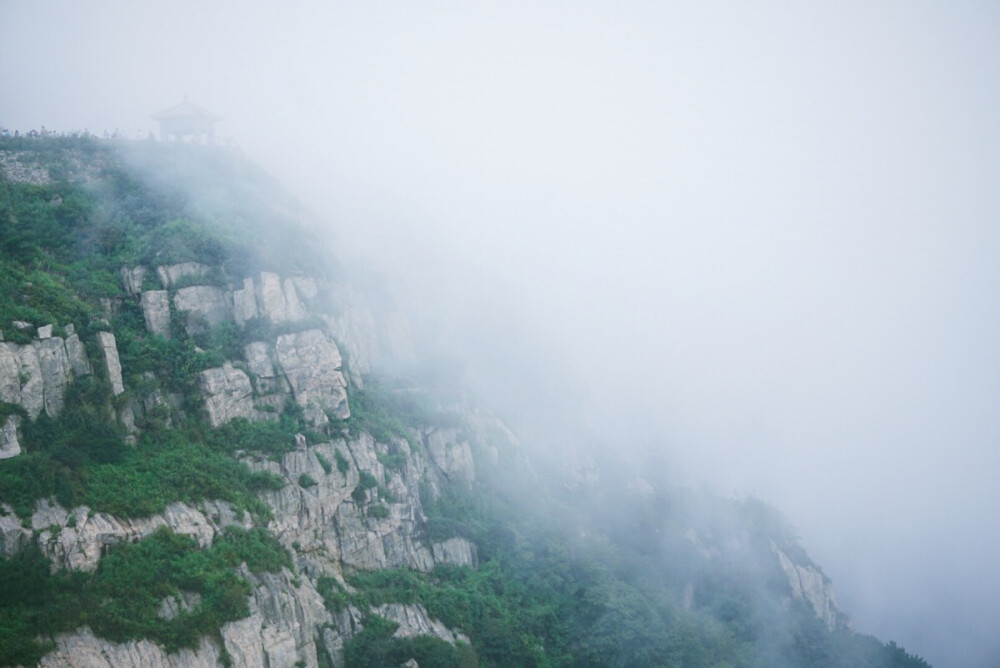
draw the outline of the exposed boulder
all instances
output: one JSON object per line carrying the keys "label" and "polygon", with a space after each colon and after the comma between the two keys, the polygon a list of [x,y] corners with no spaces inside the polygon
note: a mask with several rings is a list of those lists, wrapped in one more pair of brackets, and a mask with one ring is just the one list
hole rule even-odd
{"label": "exposed boulder", "polygon": [[233,319],[233,309],[225,291],[215,286],[191,286],[178,289],[173,298],[175,308],[187,315],[186,329],[189,334],[201,332]]}
{"label": "exposed boulder", "polygon": [[70,366],[62,337],[44,339],[31,343],[36,351],[39,367],[41,372],[43,387],[44,407],[47,414],[53,417],[61,413],[66,387],[71,377],[70,372]]}
{"label": "exposed boulder", "polygon": [[247,344],[244,348],[244,354],[248,370],[251,374],[263,378],[273,378],[277,375],[268,344],[262,341],[257,341]]}
{"label": "exposed boulder", "polygon": [[32,420],[38,417],[44,407],[44,385],[42,372],[37,353],[32,345],[19,345],[13,344],[18,360],[18,378],[20,382],[20,393],[19,402]]}
{"label": "exposed boulder", "polygon": [[199,387],[205,398],[206,407],[212,426],[218,426],[236,418],[254,419],[255,413],[252,396],[253,390],[249,376],[243,371],[234,367],[228,362],[223,366],[205,370],[199,374]]}
{"label": "exposed boulder", "polygon": [[20,425],[20,418],[15,415],[8,415],[0,428],[0,460],[15,457],[21,453],[21,449],[18,437],[18,429]]}
{"label": "exposed boulder", "polygon": [[209,275],[211,269],[206,265],[194,262],[185,262],[172,265],[163,265],[156,267],[157,274],[162,284],[165,288],[171,288],[179,281],[184,278],[203,278]]}
{"label": "exposed boulder", "polygon": [[6,342],[0,342],[0,401],[15,404],[20,404],[20,364],[17,344]]}
{"label": "exposed boulder", "polygon": [[144,283],[148,268],[144,266],[138,266],[131,268],[123,266],[120,270],[120,278],[123,290],[127,294],[131,296],[136,296],[140,294]]}
{"label": "exposed boulder", "polygon": [[314,424],[323,424],[327,422],[325,411],[329,411],[335,418],[344,419],[350,416],[346,388],[346,381],[341,370],[342,358],[336,345],[321,330],[313,329],[307,331],[279,336],[276,345],[278,363],[292,390],[295,400],[304,410],[306,418]]}
{"label": "exposed boulder", "polygon": [[171,504],[161,513],[142,518],[120,518],[104,513],[92,513],[90,508],[82,506],[68,510],[49,500],[40,500],[31,519],[31,528],[37,532],[40,548],[52,561],[52,569],[65,568],[74,570],[91,571],[96,569],[102,553],[108,546],[122,542],[134,542],[152,534],[164,525],[176,533],[193,537],[201,547],[210,547],[215,537],[225,526],[234,525],[250,528],[250,519],[242,513],[237,514],[228,503],[216,501],[203,502],[198,509],[180,502]]}
{"label": "exposed boulder", "polygon": [[12,507],[3,503],[0,507],[0,556],[9,558],[29,546],[33,538],[32,531],[22,525],[21,521],[15,513]]}
{"label": "exposed boulder", "polygon": [[183,649],[171,655],[153,641],[144,639],[118,643],[96,637],[88,626],[73,633],[59,634],[55,639],[55,649],[44,656],[38,664],[39,668],[123,668],[127,667],[144,668],[217,668],[220,663],[221,649],[207,636],[203,637],[197,650]]}
{"label": "exposed boulder", "polygon": [[478,568],[478,557],[476,545],[467,539],[454,537],[432,545],[432,551],[436,564],[448,564]]}
{"label": "exposed boulder", "polygon": [[471,485],[475,478],[475,467],[469,443],[463,439],[459,439],[457,430],[452,428],[445,429],[433,429],[424,432],[424,440],[430,455],[434,463],[449,480],[463,484],[467,487]]}
{"label": "exposed boulder", "polygon": [[316,637],[332,620],[324,605],[322,598],[309,579],[299,580],[286,569],[279,573],[265,573],[254,574],[243,568],[239,574],[255,587],[250,602],[250,617],[224,625],[222,629],[222,639],[234,666],[258,667],[269,666],[295,666],[301,662],[311,668],[319,665]]}
{"label": "exposed boulder", "polygon": [[18,405],[25,409],[31,419],[36,419],[43,409],[50,417],[58,415],[63,406],[65,392],[69,382],[74,376],[85,375],[92,372],[84,347],[75,333],[65,340],[60,337],[49,337],[22,345],[11,342],[0,342],[0,401]]}
{"label": "exposed boulder", "polygon": [[250,277],[243,280],[243,288],[233,292],[234,317],[237,324],[241,327],[245,325],[250,320],[259,316],[256,293],[253,280]]}
{"label": "exposed boulder", "polygon": [[164,290],[144,291],[140,299],[140,305],[143,312],[146,328],[148,332],[168,338],[170,337],[170,308],[168,291]]}
{"label": "exposed boulder", "polygon": [[374,612],[378,615],[396,623],[398,627],[393,636],[397,638],[410,638],[416,636],[432,636],[454,645],[458,641],[469,643],[469,638],[463,634],[451,630],[441,622],[430,617],[425,608],[418,604],[407,605],[396,603],[389,603],[374,608]]}
{"label": "exposed boulder", "polygon": [[286,278],[283,283],[283,291],[285,299],[285,316],[288,321],[297,321],[306,318],[308,314],[304,306],[299,299],[296,287],[296,283],[291,279]]}
{"label": "exposed boulder", "polygon": [[76,377],[89,375],[93,372],[92,367],[86,353],[86,349],[76,333],[70,333],[67,337],[65,341],[66,354],[72,374]]}
{"label": "exposed boulder", "polygon": [[794,598],[807,602],[819,619],[823,621],[830,631],[836,630],[841,621],[842,616],[837,605],[835,593],[832,585],[822,572],[812,565],[803,565],[795,562],[772,542],[772,548],[778,558],[782,570],[786,576]]}
{"label": "exposed boulder", "polygon": [[101,331],[97,335],[98,341],[104,356],[108,378],[111,384],[113,395],[118,396],[124,392],[124,387],[121,366],[116,345],[116,340],[114,336],[111,332]]}
{"label": "exposed boulder", "polygon": [[281,286],[280,277],[276,274],[268,272],[261,272],[260,277],[259,289],[257,293],[258,303],[261,316],[273,322],[283,322],[286,318],[284,293]]}

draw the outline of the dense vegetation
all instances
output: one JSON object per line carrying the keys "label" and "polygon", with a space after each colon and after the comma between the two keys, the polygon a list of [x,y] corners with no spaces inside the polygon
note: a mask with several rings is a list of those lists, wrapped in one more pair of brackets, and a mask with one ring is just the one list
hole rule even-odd
{"label": "dense vegetation", "polygon": [[[204,632],[248,615],[249,582],[237,576],[233,568],[244,562],[251,572],[274,571],[291,566],[290,558],[273,537],[262,529],[245,530],[231,526],[209,549],[200,549],[193,538],[175,534],[165,527],[139,543],[114,545],[102,559],[94,573],[60,571],[50,575],[50,563],[36,546],[0,562],[0,665],[33,665],[51,646],[35,639],[61,631],[68,631],[88,624],[97,635],[120,642],[148,637],[170,650],[196,646]],[[182,599],[196,595],[191,604],[181,607],[173,617],[161,613],[164,599]]]}
{"label": "dense vegetation", "polygon": [[[467,634],[482,666],[560,666],[755,666],[873,668],[879,666],[926,668],[928,664],[895,645],[843,629],[831,633],[804,602],[781,603],[788,582],[743,558],[736,562],[705,564],[689,541],[672,536],[671,523],[680,526],[693,518],[670,500],[652,501],[659,509],[628,529],[646,538],[645,544],[610,539],[619,523],[614,515],[589,524],[585,537],[575,530],[582,522],[575,509],[565,507],[551,494],[521,490],[537,510],[530,516],[514,511],[519,505],[487,485],[470,495],[454,489],[426,505],[430,515],[428,530],[443,536],[464,534],[480,546],[480,567],[437,566],[431,573],[397,570],[356,573],[347,579],[355,593],[351,594],[328,579],[319,584],[328,606],[336,611],[351,603],[362,609],[390,603],[419,603],[449,627]],[[352,639],[348,644],[359,666],[378,666],[401,650],[381,620],[372,633]],[[779,531],[788,531],[778,513],[755,500],[724,503],[722,524],[739,517],[738,527],[782,525]],[[434,665],[454,666],[472,665],[460,649],[437,651]],[[649,502],[635,497],[618,499],[624,514],[640,513]],[[684,584],[693,583],[691,600],[684,604]],[[716,535],[720,543],[733,541],[731,535]],[[750,545],[747,552],[758,554],[759,546]],[[758,534],[756,540],[777,534]]]}
{"label": "dense vegetation", "polygon": [[[265,175],[225,152],[193,152],[193,147],[134,144],[121,147],[87,138],[1,140],[0,150],[18,151],[53,175],[50,184],[0,183],[0,322],[53,323],[59,335],[71,324],[89,346],[98,330],[114,331],[128,391],[112,401],[109,382],[100,372],[73,381],[60,416],[29,421],[19,407],[0,403],[0,418],[20,414],[23,454],[0,462],[0,498],[26,523],[39,499],[54,497],[62,506],[135,518],[161,512],[170,502],[229,501],[255,528],[230,527],[208,548],[165,529],[137,543],[110,546],[94,573],[55,571],[36,544],[0,562],[0,665],[32,665],[50,646],[47,637],[85,625],[111,641],[149,637],[169,650],[196,646],[201,636],[247,614],[249,583],[235,572],[242,563],[253,573],[292,568],[291,557],[263,527],[272,514],[257,494],[284,484],[281,477],[253,471],[236,456],[277,457],[294,449],[296,433],[313,443],[332,434],[311,433],[294,401],[275,411],[271,422],[236,421],[210,429],[194,382],[198,372],[239,356],[244,343],[282,333],[270,323],[251,322],[242,330],[226,324],[194,335],[177,326],[169,339],[147,334],[140,308],[120,295],[119,267],[198,260],[217,269],[208,280],[224,283],[261,270],[335,272],[299,235],[279,234],[271,223],[292,217],[293,208]],[[355,606],[365,614],[363,630],[345,644],[347,666],[396,666],[413,657],[423,666],[790,666],[925,668],[927,664],[896,646],[840,628],[832,633],[804,602],[793,599],[772,552],[776,548],[803,564],[811,564],[782,516],[755,500],[728,501],[678,490],[645,495],[630,490],[626,481],[605,477],[601,489],[575,488],[553,470],[531,471],[501,451],[500,463],[483,468],[473,488],[424,485],[419,530],[428,544],[462,536],[478,546],[478,568],[439,566],[429,573],[400,570],[347,573],[347,587],[328,577],[316,583],[332,612]],[[419,452],[421,428],[467,427],[413,384],[367,377],[364,389],[351,388],[351,418],[331,428],[353,437],[365,431],[385,446],[378,459],[391,474],[404,470],[408,453]],[[421,604],[432,616],[470,639],[455,645],[430,637],[396,638],[395,625],[372,610],[387,603]],[[353,498],[361,505],[372,488],[381,502],[366,505],[367,518],[384,520],[393,501],[385,482],[361,470]],[[137,436],[108,417],[140,394],[164,399],[136,416]],[[332,460],[317,456],[324,471],[347,475],[352,463],[337,449]],[[26,343],[30,336],[4,328],[5,340]],[[294,480],[304,489],[317,481],[304,472]],[[151,274],[148,289],[162,287]]]}

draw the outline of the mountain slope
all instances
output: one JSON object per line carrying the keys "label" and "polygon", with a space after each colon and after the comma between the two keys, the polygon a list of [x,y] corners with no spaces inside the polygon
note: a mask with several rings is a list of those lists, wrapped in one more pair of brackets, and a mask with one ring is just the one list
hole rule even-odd
{"label": "mountain slope", "polygon": [[397,371],[416,356],[388,296],[360,288],[296,222],[296,207],[270,178],[230,152],[193,146],[102,142],[86,138],[36,138],[0,142],[3,182],[0,194],[0,427],[0,551],[0,663],[7,665],[322,665],[519,666],[927,666],[900,648],[853,632],[820,568],[810,560],[778,513],[755,500],[725,500],[644,479],[607,461],[540,463],[499,418],[469,401],[451,379]]}

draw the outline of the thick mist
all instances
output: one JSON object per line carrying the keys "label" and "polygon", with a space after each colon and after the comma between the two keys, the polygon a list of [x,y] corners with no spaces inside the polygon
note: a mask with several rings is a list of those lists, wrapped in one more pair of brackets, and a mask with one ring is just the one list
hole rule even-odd
{"label": "thick mist", "polygon": [[832,579],[858,630],[898,642],[938,666],[983,667],[999,664],[1000,581],[993,574],[1000,557],[1000,447],[1000,194],[1000,77],[1000,10],[987,3],[848,2],[815,9],[791,3],[304,3],[264,9],[242,3],[0,2],[0,127],[147,136],[155,127],[150,115],[189,98],[222,117],[216,133],[283,181],[305,204],[337,252],[381,271],[412,321],[424,352],[461,358],[471,383],[517,422],[566,423],[630,457],[655,448],[693,485],[705,480],[727,495],[753,494],[778,506],[798,529],[806,548]]}

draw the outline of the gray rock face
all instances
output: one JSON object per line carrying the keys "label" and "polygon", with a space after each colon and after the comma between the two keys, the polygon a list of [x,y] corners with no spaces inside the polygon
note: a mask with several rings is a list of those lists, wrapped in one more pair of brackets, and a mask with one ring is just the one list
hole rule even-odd
{"label": "gray rock face", "polygon": [[53,182],[47,169],[30,163],[30,158],[25,158],[27,151],[8,151],[0,151],[0,175],[5,180],[12,183],[26,183],[36,185],[43,185]]}
{"label": "gray rock face", "polygon": [[[97,638],[86,628],[55,637],[56,647],[43,661],[42,666],[215,666],[224,650],[236,667],[318,665],[320,655],[330,655],[334,665],[343,665],[342,642],[360,629],[364,611],[350,608],[331,615],[315,588],[315,578],[325,574],[343,582],[342,569],[411,568],[429,572],[437,562],[477,567],[476,545],[460,537],[428,545],[422,535],[426,520],[420,501],[421,484],[429,483],[433,494],[448,480],[471,482],[474,475],[469,441],[481,448],[480,437],[430,429],[417,435],[426,446],[413,453],[404,439],[382,444],[366,433],[357,438],[307,446],[305,437],[296,439],[296,449],[277,459],[245,457],[252,470],[273,472],[287,481],[283,489],[263,491],[259,496],[275,511],[268,528],[293,555],[298,574],[240,574],[254,585],[249,617],[222,627],[220,642],[207,635],[196,649],[168,655],[152,642],[111,643]],[[198,380],[213,427],[235,418],[262,419],[272,418],[290,395],[313,425],[326,424],[328,415],[341,420],[350,416],[342,356],[332,336],[342,337],[357,366],[350,371],[358,384],[385,349],[386,333],[359,297],[354,307],[326,320],[326,331],[312,329],[249,344],[244,348],[245,368],[237,361],[200,373]],[[141,539],[165,525],[207,547],[227,524],[249,527],[252,520],[223,503],[173,504],[162,514],[140,519],[119,518],[82,507],[65,509],[50,500],[39,502],[27,528],[12,512],[0,518],[0,553],[13,554],[35,538],[55,568],[93,571],[110,544]],[[319,286],[310,278],[263,273],[230,293],[213,286],[176,287],[210,273],[204,265],[188,263],[156,269],[165,289],[143,292],[144,267],[121,271],[125,292],[140,300],[148,331],[169,336],[171,304],[186,315],[189,333],[234,319],[241,326],[258,317],[276,323],[305,320],[319,296]],[[52,337],[24,346],[0,341],[0,401],[9,397],[35,418],[41,411],[58,411],[68,378],[93,372],[80,339],[70,334],[65,341]],[[421,606],[390,605],[373,611],[397,622],[401,638],[425,633],[452,642],[465,639],[431,618]],[[164,396],[156,376],[145,378],[127,406],[119,406],[123,421],[143,424],[141,416],[164,419],[164,405],[172,418],[179,403]],[[103,331],[97,337],[115,396],[125,391],[114,335]],[[198,605],[193,596],[163,599],[160,614],[165,619]],[[13,452],[18,430],[0,424],[0,453]]]}
{"label": "gray rock face", "polygon": [[53,334],[53,325],[50,324],[38,327],[36,334],[38,339],[42,340],[51,338]]}
{"label": "gray rock face", "polygon": [[115,396],[124,393],[124,387],[121,366],[117,350],[115,337],[111,332],[99,331],[97,337],[105,360],[105,364],[108,376],[112,386],[112,391]]}
{"label": "gray rock face", "polygon": [[154,642],[147,640],[132,641],[120,644],[98,638],[86,627],[73,634],[61,634],[56,637],[56,647],[39,662],[39,668],[122,668],[126,667],[145,668],[218,668],[221,653],[219,647],[207,636],[203,637],[197,650],[184,649],[174,654],[169,654]]}
{"label": "gray rock face", "polygon": [[143,284],[148,270],[146,266],[137,266],[133,268],[123,267],[120,270],[120,278],[122,287],[126,294],[133,296],[139,295],[142,291]]}
{"label": "gray rock face", "polygon": [[201,332],[233,319],[233,308],[227,297],[227,293],[218,287],[210,286],[190,286],[178,290],[173,298],[175,308],[179,311],[186,313],[187,317],[186,329],[189,334]]}
{"label": "gray rock face", "polygon": [[346,390],[346,381],[341,370],[342,360],[336,345],[321,330],[314,329],[303,332],[279,336],[276,345],[278,363],[292,390],[295,400],[304,410],[307,419],[316,425],[328,422],[324,411],[329,410],[337,419],[345,419],[350,416]]}
{"label": "gray rock face", "polygon": [[476,545],[464,538],[454,537],[442,542],[432,544],[432,551],[435,563],[463,566],[478,568],[478,557]]}
{"label": "gray rock face", "polygon": [[371,372],[374,362],[379,358],[377,330],[374,318],[369,309],[358,307],[346,311],[342,305],[343,316],[335,318],[325,315],[324,320],[328,330],[337,341],[344,345],[349,362],[347,370],[353,383],[359,387],[363,387],[363,376]]}
{"label": "gray rock face", "polygon": [[274,364],[271,358],[269,346],[265,342],[257,341],[246,345],[244,348],[244,354],[248,369],[250,373],[262,378],[272,378],[277,375],[275,369]]}
{"label": "gray rock face", "polygon": [[72,374],[77,377],[91,374],[93,370],[87,356],[85,346],[80,340],[78,334],[72,333],[65,340],[66,353]]}
{"label": "gray rock face", "polygon": [[20,404],[20,363],[17,343],[0,342],[0,400],[7,403]]}
{"label": "gray rock face", "polygon": [[448,479],[470,487],[475,477],[475,468],[469,442],[458,439],[457,429],[437,429],[425,432],[424,440],[432,459],[435,464]]}
{"label": "gray rock face", "polygon": [[11,557],[30,545],[32,538],[32,531],[22,526],[20,520],[14,512],[13,508],[5,503],[0,506],[4,512],[0,512],[0,556]]}
{"label": "gray rock face", "polygon": [[15,415],[10,415],[4,421],[0,430],[0,459],[8,459],[16,456],[21,453],[21,449],[18,437],[18,429],[20,421],[19,417]]}
{"label": "gray rock face", "polygon": [[258,305],[261,316],[273,322],[284,322],[287,318],[284,292],[281,285],[280,277],[276,274],[268,272],[261,272],[260,277],[259,289],[257,293]]}
{"label": "gray rock face", "polygon": [[803,565],[795,563],[785,553],[772,543],[772,547],[787,578],[794,598],[806,601],[811,607],[818,618],[824,622],[829,630],[833,632],[837,628],[842,616],[838,608],[835,594],[832,585],[820,571],[811,565]]}
{"label": "gray rock face", "polygon": [[185,262],[172,265],[163,265],[156,267],[157,274],[162,284],[165,288],[170,288],[183,278],[203,278],[210,273],[210,268],[206,265],[194,262]]}
{"label": "gray rock face", "polygon": [[32,343],[37,355],[40,370],[42,375],[44,406],[46,413],[51,416],[56,416],[61,412],[63,405],[63,399],[67,385],[70,379],[70,367],[63,340],[59,338],[46,338]]}
{"label": "gray rock face", "polygon": [[168,338],[170,337],[170,313],[169,296],[167,290],[143,291],[140,300],[140,305],[143,311],[146,328],[148,332]]}
{"label": "gray rock face", "polygon": [[259,316],[257,304],[257,298],[253,280],[250,277],[243,280],[243,289],[233,291],[234,315],[236,323],[241,327],[245,325],[248,321]]}
{"label": "gray rock face", "polygon": [[250,614],[248,618],[225,625],[222,630],[222,637],[227,651],[232,658],[234,666],[258,667],[273,666],[294,666],[300,661],[310,668],[318,666],[316,639],[323,627],[331,623],[331,615],[326,611],[322,598],[307,578],[297,584],[291,572],[253,574],[241,568],[240,575],[252,583],[254,588],[250,603]]}
{"label": "gray rock face", "polygon": [[20,404],[27,412],[32,420],[38,417],[44,406],[44,386],[42,373],[36,350],[32,345],[17,346],[18,364],[18,377],[20,381]]}
{"label": "gray rock face", "polygon": [[424,607],[418,604],[409,605],[395,603],[380,606],[374,609],[375,613],[400,625],[392,637],[401,638],[408,638],[416,636],[433,636],[453,645],[458,641],[469,643],[469,638],[463,634],[452,631],[439,621],[431,618]]}
{"label": "gray rock face", "polygon": [[206,406],[212,426],[218,426],[238,417],[250,419],[256,417],[252,397],[253,390],[250,379],[244,371],[235,368],[227,362],[224,366],[205,370],[199,376],[199,387],[205,397]]}
{"label": "gray rock face", "polygon": [[[294,576],[286,570],[278,574],[266,573],[255,575],[242,568],[239,574],[254,586],[250,602],[250,616],[223,626],[220,636],[234,668],[260,668],[294,666],[303,664],[309,668],[317,668],[319,664],[316,637],[326,637],[324,631],[333,621],[319,594],[307,579],[296,584]],[[71,634],[61,634],[56,637],[56,648],[42,659],[39,665],[44,668],[68,667],[77,668],[216,668],[220,665],[221,649],[209,636],[204,636],[196,650],[182,650],[170,655],[153,642],[146,640],[115,643],[95,637],[88,627]]]}
{"label": "gray rock face", "polygon": [[283,286],[283,291],[285,299],[285,315],[287,320],[292,321],[296,321],[301,320],[307,317],[307,312],[304,306],[299,299],[296,287],[296,283],[291,279],[285,279]]}
{"label": "gray rock face", "polygon": [[298,296],[308,302],[315,300],[319,293],[318,285],[315,279],[311,277],[301,276],[294,276],[289,279],[293,284]]}
{"label": "gray rock face", "polygon": [[11,342],[0,342],[0,401],[20,405],[34,420],[44,409],[49,416],[57,416],[63,407],[63,398],[68,384],[72,377],[91,373],[91,369],[84,347],[76,334],[71,334],[65,341],[60,337],[49,337],[22,345]]}
{"label": "gray rock face", "polygon": [[40,548],[53,561],[53,569],[64,568],[73,570],[92,571],[96,569],[103,550],[110,545],[121,542],[134,542],[152,534],[161,527],[167,526],[176,533],[191,536],[203,547],[211,546],[215,536],[226,526],[235,525],[250,528],[250,520],[234,512],[229,504],[222,502],[203,502],[199,509],[180,503],[170,504],[163,513],[143,518],[120,518],[104,513],[92,513],[88,507],[82,506],[69,510],[51,501],[41,500],[31,518],[31,528],[37,532]]}
{"label": "gray rock face", "polygon": [[[275,516],[268,528],[286,546],[298,545],[298,567],[311,575],[339,575],[340,565],[363,570],[386,568],[409,568],[428,572],[437,563],[451,563],[476,567],[475,546],[464,539],[450,539],[436,545],[433,552],[418,538],[423,516],[420,500],[420,483],[437,475],[420,456],[407,457],[403,469],[386,469],[377,457],[388,448],[364,433],[356,441],[339,441],[300,448],[284,455],[279,462],[246,460],[253,470],[265,471],[285,477],[287,484],[282,489],[264,492],[261,496],[275,510]],[[361,470],[385,484],[392,496],[391,501],[383,498],[378,488],[372,487],[360,495]],[[389,510],[386,517],[372,517],[370,510],[378,504]],[[337,467],[338,453],[350,464],[344,474]],[[304,488],[298,483],[303,474],[316,483]],[[406,448],[403,441],[395,447]]]}
{"label": "gray rock face", "polygon": [[252,312],[249,302],[250,295],[256,294],[256,313],[273,323],[302,320],[308,316],[308,311],[300,299],[299,288],[303,290],[303,297],[308,300],[313,299],[317,292],[315,281],[311,279],[299,278],[286,278],[283,282],[279,275],[269,272],[261,272],[257,288],[253,293],[253,283],[248,284],[249,279],[244,281],[244,287],[241,291],[240,299],[248,302],[244,308],[247,314]]}

